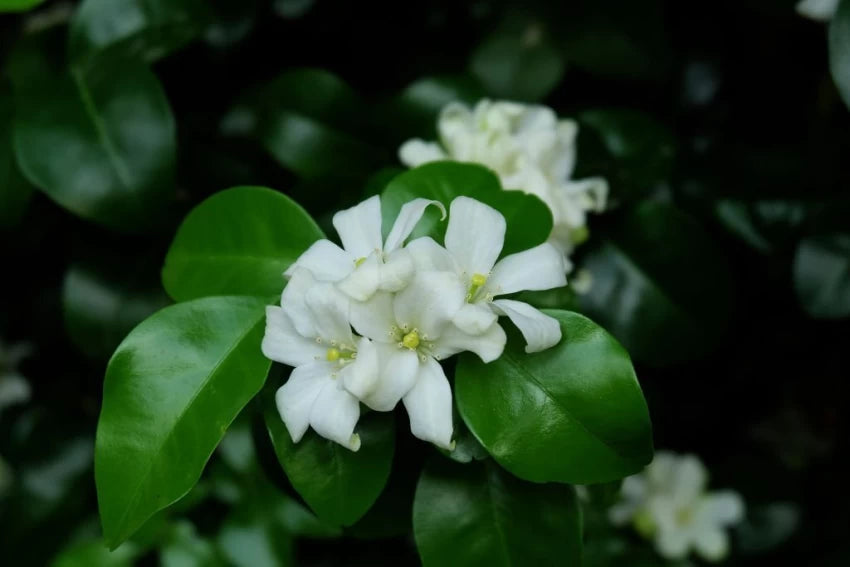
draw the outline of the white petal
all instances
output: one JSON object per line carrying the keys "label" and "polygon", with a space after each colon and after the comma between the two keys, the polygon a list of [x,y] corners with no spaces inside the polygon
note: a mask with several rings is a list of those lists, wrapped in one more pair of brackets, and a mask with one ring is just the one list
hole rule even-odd
{"label": "white petal", "polygon": [[395,343],[397,339],[391,338],[390,333],[391,329],[396,323],[393,311],[393,294],[386,292],[377,292],[366,302],[351,302],[351,323],[358,334],[378,342],[387,343]]}
{"label": "white petal", "polygon": [[307,304],[306,300],[307,292],[318,284],[311,271],[299,267],[292,274],[289,281],[283,291],[281,298],[281,306],[293,324],[299,334],[308,338],[315,338],[319,336],[315,323],[314,317]]}
{"label": "white petal", "polygon": [[521,332],[527,344],[524,350],[528,353],[540,352],[557,344],[561,339],[560,323],[555,319],[543,313],[526,303],[512,300],[496,300],[492,304],[496,309],[508,317]]}
{"label": "white petal", "polygon": [[688,553],[691,541],[689,532],[677,529],[672,529],[668,530],[658,530],[655,539],[656,547],[660,555],[668,559],[676,560],[684,558]]}
{"label": "white petal", "polygon": [[440,139],[447,152],[451,158],[460,161],[465,161],[469,159],[472,148],[471,132],[473,128],[473,115],[469,108],[461,103],[453,102],[446,105],[441,111],[438,121],[438,131]]}
{"label": "white petal", "polygon": [[422,440],[431,442],[440,447],[450,450],[454,448],[451,437],[453,433],[452,414],[452,394],[450,386],[442,368],[435,360],[429,358],[420,366],[415,385],[403,398],[404,404],[410,419],[410,425],[412,434]]}
{"label": "white petal", "polygon": [[703,493],[708,481],[708,473],[705,467],[699,459],[693,455],[685,455],[680,457],[677,464],[674,468],[674,477],[672,480],[672,484],[669,488],[676,497],[683,499],[696,499]]}
{"label": "white petal", "polygon": [[711,527],[703,529],[696,533],[693,544],[700,556],[704,559],[711,562],[716,562],[725,558],[728,553],[729,547],[728,536],[725,531],[717,527]]}
{"label": "white petal", "polygon": [[638,506],[635,502],[620,502],[610,508],[607,514],[610,523],[611,523],[615,526],[624,526],[630,522],[636,514]]}
{"label": "white petal", "polygon": [[483,333],[489,329],[496,321],[498,317],[486,302],[481,302],[477,303],[465,303],[457,313],[453,319],[453,323],[464,332],[475,335]]}
{"label": "white petal", "polygon": [[361,301],[367,301],[375,292],[379,288],[381,279],[381,259],[377,253],[372,253],[365,258],[347,277],[338,284],[339,289],[347,295],[356,300]]}
{"label": "white petal", "polygon": [[349,322],[350,316],[350,300],[331,283],[318,283],[306,292],[306,303],[313,317],[314,324],[318,334],[325,342],[336,343],[342,346],[355,347]]}
{"label": "white petal", "polygon": [[289,432],[294,443],[299,442],[308,428],[312,408],[316,399],[326,382],[331,380],[330,376],[333,370],[333,365],[326,362],[314,362],[295,368],[286,383],[277,390],[275,398],[277,409]]}
{"label": "white petal", "polygon": [[397,249],[388,254],[386,261],[380,268],[380,289],[387,291],[399,291],[408,285],[414,274],[415,268],[413,261],[410,254],[407,250],[403,249]]}
{"label": "white petal", "polygon": [[326,380],[312,407],[309,420],[312,427],[320,436],[332,440],[353,451],[357,451],[360,447],[360,437],[353,432],[360,415],[359,401],[341,386],[337,380]]}
{"label": "white petal", "polygon": [[340,372],[340,376],[346,389],[358,399],[362,399],[372,393],[378,384],[380,369],[376,345],[368,339],[362,338],[358,341],[356,359],[345,366]]}
{"label": "white petal", "polygon": [[496,264],[486,285],[486,290],[495,295],[509,294],[525,290],[544,290],[566,286],[565,268],[563,256],[555,247],[548,243],[543,243],[533,248],[507,256]]}
{"label": "white petal", "polygon": [[391,411],[410,390],[414,385],[420,366],[420,362],[417,354],[410,350],[387,344],[376,344],[381,370],[377,385],[372,392],[361,400],[365,404],[372,409],[378,411]]}
{"label": "white petal", "polygon": [[480,357],[484,363],[490,362],[500,357],[506,343],[506,334],[500,325],[494,324],[484,333],[477,335],[472,335],[464,332],[453,325],[448,326],[435,345],[433,353],[438,360],[443,360],[454,354],[465,351],[471,351]]}
{"label": "white petal", "polygon": [[339,235],[345,251],[353,255],[355,259],[368,256],[373,252],[382,248],[381,236],[381,206],[379,196],[373,196],[357,205],[348,209],[336,213],[333,218],[333,224]]}
{"label": "white petal", "polygon": [[324,281],[339,281],[349,274],[354,268],[354,257],[329,240],[324,239],[316,242],[307,249],[284,273],[287,277],[292,276],[296,268],[303,268],[310,271],[317,280]]}
{"label": "white petal", "polygon": [[384,252],[391,252],[402,245],[404,241],[412,232],[422,217],[427,207],[433,205],[440,209],[442,215],[440,220],[445,220],[446,216],[446,211],[444,205],[438,201],[418,198],[406,203],[402,206],[390,232],[388,235],[383,248]]}
{"label": "white petal", "polygon": [[310,363],[323,358],[326,350],[310,338],[305,338],[298,333],[283,309],[275,306],[266,306],[266,328],[261,348],[264,355],[271,360],[292,366],[298,366]]}
{"label": "white petal", "polygon": [[409,285],[395,296],[393,305],[396,321],[403,330],[407,324],[409,330],[418,329],[420,336],[427,335],[429,339],[436,339],[450,322],[464,303],[465,289],[455,273],[444,272],[421,272],[416,275]]}
{"label": "white petal", "polygon": [[410,167],[415,167],[429,162],[442,160],[447,158],[445,153],[437,143],[430,142],[426,142],[420,139],[411,139],[406,142],[400,147],[398,157],[403,164]]}
{"label": "white petal", "polygon": [[800,15],[817,21],[826,22],[831,20],[836,14],[840,0],[802,0],[796,4],[796,10]]}
{"label": "white petal", "polygon": [[490,273],[503,247],[506,228],[506,222],[501,213],[483,203],[467,197],[456,197],[450,205],[450,216],[445,238],[445,247],[452,254],[460,269],[466,272],[469,277],[475,274],[486,275]]}
{"label": "white petal", "polygon": [[30,399],[31,393],[31,388],[28,381],[22,376],[15,372],[8,372],[4,374],[0,374],[0,413],[6,407],[26,402]]}
{"label": "white petal", "polygon": [[719,525],[733,525],[743,520],[745,505],[740,495],[733,491],[716,491],[710,493],[704,497],[702,504],[703,512],[708,518],[710,522]]}
{"label": "white petal", "polygon": [[408,243],[405,249],[409,252],[415,267],[416,271],[455,271],[456,269],[454,261],[450,253],[443,247],[438,244],[430,237],[421,237]]}

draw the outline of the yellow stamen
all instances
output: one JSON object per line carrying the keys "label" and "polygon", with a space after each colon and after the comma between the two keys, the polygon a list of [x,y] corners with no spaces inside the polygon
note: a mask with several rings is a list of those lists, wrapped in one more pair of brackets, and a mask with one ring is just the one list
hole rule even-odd
{"label": "yellow stamen", "polygon": [[488,276],[480,273],[476,273],[472,275],[470,281],[470,285],[466,297],[467,302],[471,302],[482,286],[486,284]]}
{"label": "yellow stamen", "polygon": [[408,333],[402,338],[402,342],[403,346],[409,349],[414,350],[419,346],[420,342],[420,338],[418,332],[414,330]]}
{"label": "yellow stamen", "polygon": [[359,267],[360,265],[366,261],[366,257],[360,257],[355,260],[355,267]]}
{"label": "yellow stamen", "polygon": [[483,286],[487,280],[487,276],[482,274],[477,273],[472,276],[471,280],[471,284],[474,286],[479,287]]}
{"label": "yellow stamen", "polygon": [[326,354],[326,359],[331,362],[334,362],[340,359],[342,353],[338,349],[334,348],[328,348]]}

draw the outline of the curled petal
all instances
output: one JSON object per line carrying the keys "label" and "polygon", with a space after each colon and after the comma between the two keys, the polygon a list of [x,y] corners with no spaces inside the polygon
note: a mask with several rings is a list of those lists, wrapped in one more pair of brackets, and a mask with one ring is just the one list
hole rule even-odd
{"label": "curled petal", "polygon": [[455,449],[451,439],[453,433],[452,412],[452,395],[450,386],[443,370],[439,363],[429,357],[421,366],[416,382],[412,389],[404,396],[403,401],[410,420],[411,431],[414,436],[448,450]]}
{"label": "curled petal", "polygon": [[380,272],[380,289],[387,291],[398,291],[406,287],[414,275],[415,267],[410,254],[405,248],[395,250],[388,254],[386,261],[381,267]]}
{"label": "curled petal", "polygon": [[371,253],[343,280],[338,285],[339,289],[352,298],[358,301],[365,301],[370,298],[380,286],[382,263],[377,253]]}
{"label": "curled petal", "polygon": [[492,305],[495,309],[508,317],[521,332],[527,344],[524,350],[528,353],[539,352],[555,345],[561,340],[561,331],[559,321],[543,313],[526,303],[512,300],[495,300]]}
{"label": "curled petal", "polygon": [[401,246],[406,238],[410,235],[422,217],[427,207],[433,205],[440,209],[442,215],[441,220],[446,219],[446,211],[444,205],[438,201],[421,198],[418,198],[406,203],[402,206],[390,232],[387,237],[384,248],[384,252],[391,252]]}
{"label": "curled petal", "polygon": [[373,252],[382,248],[381,235],[381,205],[379,196],[374,196],[353,207],[336,213],[333,218],[333,224],[339,235],[345,251],[354,256],[355,259],[368,256]]}

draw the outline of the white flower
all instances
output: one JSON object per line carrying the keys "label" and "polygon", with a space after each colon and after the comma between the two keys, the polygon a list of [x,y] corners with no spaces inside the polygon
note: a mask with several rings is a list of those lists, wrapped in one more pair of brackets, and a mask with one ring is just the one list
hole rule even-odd
{"label": "white flower", "polygon": [[840,0],[800,0],[796,6],[796,10],[800,15],[816,21],[826,22],[831,20],[837,12]]}
{"label": "white flower", "polygon": [[439,144],[416,139],[407,141],[399,150],[400,161],[409,166],[417,166],[431,161],[444,160],[480,163],[495,171],[506,189],[518,189],[537,196],[546,203],[552,212],[554,224],[551,240],[566,256],[587,236],[586,213],[604,211],[608,190],[607,182],[601,177],[575,181],[570,179],[575,166],[578,126],[573,120],[560,120],[549,107],[508,102],[492,102],[486,99],[479,102],[473,110],[460,103],[451,103],[443,109],[438,120]]}
{"label": "white flower", "polygon": [[284,275],[290,276],[297,268],[307,268],[320,281],[338,282],[338,287],[349,296],[360,301],[369,299],[376,290],[397,291],[405,287],[413,274],[413,264],[406,250],[402,247],[405,240],[411,233],[429,205],[435,205],[441,209],[445,219],[445,208],[438,202],[425,199],[416,199],[403,205],[386,239],[382,242],[382,220],[380,197],[374,196],[353,207],[336,213],[332,220],[342,242],[342,248],[328,240],[319,240],[300,256]]}
{"label": "white flower", "polygon": [[266,330],[262,345],[263,354],[272,360],[295,367],[286,383],[276,393],[276,405],[294,443],[300,441],[309,425],[320,435],[355,451],[359,449],[360,437],[352,432],[360,416],[359,400],[346,389],[360,390],[372,388],[378,377],[378,360],[372,341],[354,335],[349,324],[350,301],[330,283],[317,282],[308,270],[296,269],[282,295],[281,307],[267,306]]}
{"label": "white flower", "polygon": [[0,415],[5,407],[29,401],[31,391],[29,383],[17,370],[18,364],[32,353],[32,347],[27,343],[17,343],[6,347],[0,341]]}
{"label": "white flower", "polygon": [[448,449],[453,448],[452,397],[450,386],[439,361],[456,353],[467,350],[474,352],[487,363],[501,356],[506,340],[504,332],[498,325],[493,325],[489,331],[477,336],[468,335],[455,327],[451,321],[464,304],[465,290],[453,272],[419,272],[405,289],[397,293],[376,292],[370,301],[352,303],[352,324],[357,332],[374,341],[382,370],[377,382],[369,387],[364,380],[362,388],[348,388],[364,403],[377,411],[389,411],[402,399],[409,416],[412,433],[417,437]]}
{"label": "white flower", "polygon": [[456,275],[464,292],[464,302],[453,318],[453,323],[464,332],[475,335],[486,332],[495,324],[499,315],[506,315],[520,330],[527,342],[526,352],[538,352],[557,344],[562,337],[559,322],[522,302],[494,297],[526,290],[544,290],[566,285],[563,257],[554,246],[548,243],[508,256],[497,262],[503,247],[507,221],[498,211],[473,199],[460,196],[452,201],[444,248],[428,237],[413,240],[407,247],[417,269],[450,272]]}
{"label": "white flower", "polygon": [[669,559],[682,559],[693,549],[707,561],[719,561],[727,555],[729,546],[727,528],[741,521],[744,513],[743,501],[737,493],[730,491],[706,492],[707,471],[698,458],[692,455],[679,456],[666,452],[659,452],[643,473],[625,479],[622,486],[622,501],[609,510],[609,519],[616,525],[623,525],[631,521],[642,535],[654,538],[656,548],[661,555]]}

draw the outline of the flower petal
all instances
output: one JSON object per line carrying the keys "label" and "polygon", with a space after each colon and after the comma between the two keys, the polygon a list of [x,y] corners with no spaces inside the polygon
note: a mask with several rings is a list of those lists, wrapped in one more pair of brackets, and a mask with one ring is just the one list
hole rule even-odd
{"label": "flower petal", "polygon": [[655,541],[656,547],[659,554],[668,559],[674,560],[684,558],[688,553],[691,543],[691,538],[689,532],[677,529],[659,529],[656,534]]}
{"label": "flower petal", "polygon": [[299,442],[308,428],[312,408],[320,392],[326,383],[332,380],[330,376],[333,370],[333,365],[327,362],[311,362],[311,363],[299,366],[293,370],[287,382],[277,390],[275,400],[278,411],[288,430],[294,443]]}
{"label": "flower petal", "polygon": [[410,254],[405,248],[395,250],[388,254],[386,261],[380,268],[380,289],[387,291],[399,291],[408,285],[415,272],[415,267]]}
{"label": "flower petal", "polygon": [[486,284],[486,290],[494,295],[508,294],[526,290],[544,290],[566,286],[565,268],[563,256],[555,247],[548,243],[543,243],[533,248],[507,256],[496,264]]}
{"label": "flower petal", "polygon": [[317,344],[314,340],[304,337],[297,332],[283,309],[275,306],[266,306],[266,328],[261,348],[264,355],[271,360],[292,366],[298,366],[314,362],[324,356],[324,348]]}
{"label": "flower petal", "polygon": [[376,344],[381,369],[377,384],[372,392],[360,400],[372,409],[378,411],[391,411],[410,390],[414,386],[420,367],[420,362],[417,354],[413,351],[392,345],[382,344]]}
{"label": "flower petal", "polygon": [[708,473],[705,467],[696,455],[682,455],[674,469],[674,475],[668,488],[674,496],[683,499],[697,499],[704,491],[708,481]]}
{"label": "flower petal", "polygon": [[443,370],[439,363],[429,357],[420,367],[415,385],[404,397],[403,401],[410,419],[410,425],[412,434],[420,439],[433,443],[442,448],[450,450],[454,448],[452,441],[453,428],[452,417],[452,394],[450,386]]}
{"label": "flower petal", "polygon": [[488,275],[492,269],[503,247],[506,228],[506,221],[498,211],[476,200],[466,197],[456,197],[450,205],[450,216],[445,238],[445,247],[452,254],[460,269],[470,277],[475,274]]}
{"label": "flower petal", "polygon": [[360,338],[357,347],[356,359],[345,366],[340,372],[340,376],[346,389],[358,399],[362,399],[372,393],[378,384],[380,369],[376,345],[367,338]]}
{"label": "flower petal", "polygon": [[394,343],[398,340],[390,335],[391,328],[396,324],[393,308],[393,294],[386,292],[376,292],[368,301],[351,303],[351,324],[359,335],[383,343]]}
{"label": "flower petal", "polygon": [[347,276],[354,268],[354,257],[331,241],[324,239],[313,243],[283,274],[288,277],[292,276],[296,269],[303,268],[310,271],[317,280],[336,282]]}
{"label": "flower petal", "polygon": [[465,351],[471,351],[480,357],[484,363],[490,362],[500,357],[506,343],[506,334],[500,325],[494,324],[484,333],[477,335],[472,335],[464,332],[453,325],[448,326],[435,345],[432,353],[437,360],[442,360],[454,354]]}
{"label": "flower petal", "polygon": [[387,237],[383,250],[386,252],[391,252],[399,247],[403,245],[404,240],[411,234],[422,217],[427,207],[433,205],[440,209],[442,215],[441,220],[445,220],[446,216],[446,210],[443,204],[438,201],[421,198],[418,198],[406,203],[402,206],[390,232]]}
{"label": "flower petal", "polygon": [[306,303],[312,315],[315,327],[319,337],[330,343],[336,343],[342,346],[354,348],[354,341],[349,323],[350,315],[350,300],[331,283],[318,283],[306,292]]}
{"label": "flower petal", "polygon": [[704,497],[702,504],[703,509],[702,511],[712,523],[723,526],[736,524],[743,519],[745,508],[743,500],[739,494],[733,491],[716,491],[710,493]]}
{"label": "flower petal", "polygon": [[486,302],[480,302],[478,303],[465,303],[453,318],[453,322],[458,328],[466,333],[477,335],[487,331],[496,321],[498,317]]}
{"label": "flower petal", "polygon": [[409,242],[405,248],[410,254],[416,270],[421,272],[428,271],[456,271],[456,267],[453,259],[450,253],[443,247],[438,244],[430,237],[422,237]]}
{"label": "flower petal", "polygon": [[312,272],[304,268],[299,268],[294,271],[281,296],[281,306],[293,324],[298,333],[304,337],[314,339],[319,336],[314,317],[307,304],[306,298],[307,292],[318,284]]}
{"label": "flower petal", "polygon": [[555,319],[543,313],[526,303],[512,300],[496,300],[492,304],[497,311],[507,316],[521,332],[527,344],[524,350],[528,353],[540,352],[553,346],[561,340],[561,334],[560,323]]}
{"label": "flower petal", "polygon": [[416,167],[423,164],[435,161],[446,159],[446,155],[438,143],[428,142],[421,139],[412,139],[407,141],[400,147],[398,155],[400,161],[405,165],[411,167]]}
{"label": "flower petal", "polygon": [[728,553],[729,547],[728,536],[724,530],[718,527],[711,526],[702,529],[695,534],[693,543],[698,554],[707,561],[712,562],[716,562],[725,558]]}
{"label": "flower petal", "polygon": [[373,252],[382,248],[381,235],[381,210],[380,197],[376,195],[348,209],[336,213],[333,218],[333,224],[339,235],[345,251],[353,255],[355,259],[368,256]]}
{"label": "flower petal", "polygon": [[371,253],[343,280],[338,285],[339,289],[349,296],[359,301],[367,301],[375,292],[379,288],[381,279],[381,261],[377,253]]}
{"label": "flower petal", "polygon": [[332,440],[353,451],[357,451],[360,447],[360,437],[353,432],[360,415],[359,401],[341,386],[337,380],[331,379],[325,382],[314,403],[311,410],[309,420],[312,427],[320,436]]}
{"label": "flower petal", "polygon": [[463,285],[454,273],[442,272],[420,272],[416,276],[409,285],[394,297],[393,308],[398,325],[403,329],[408,325],[408,330],[418,329],[420,336],[428,335],[429,339],[436,339],[450,322],[464,303],[464,290]]}

